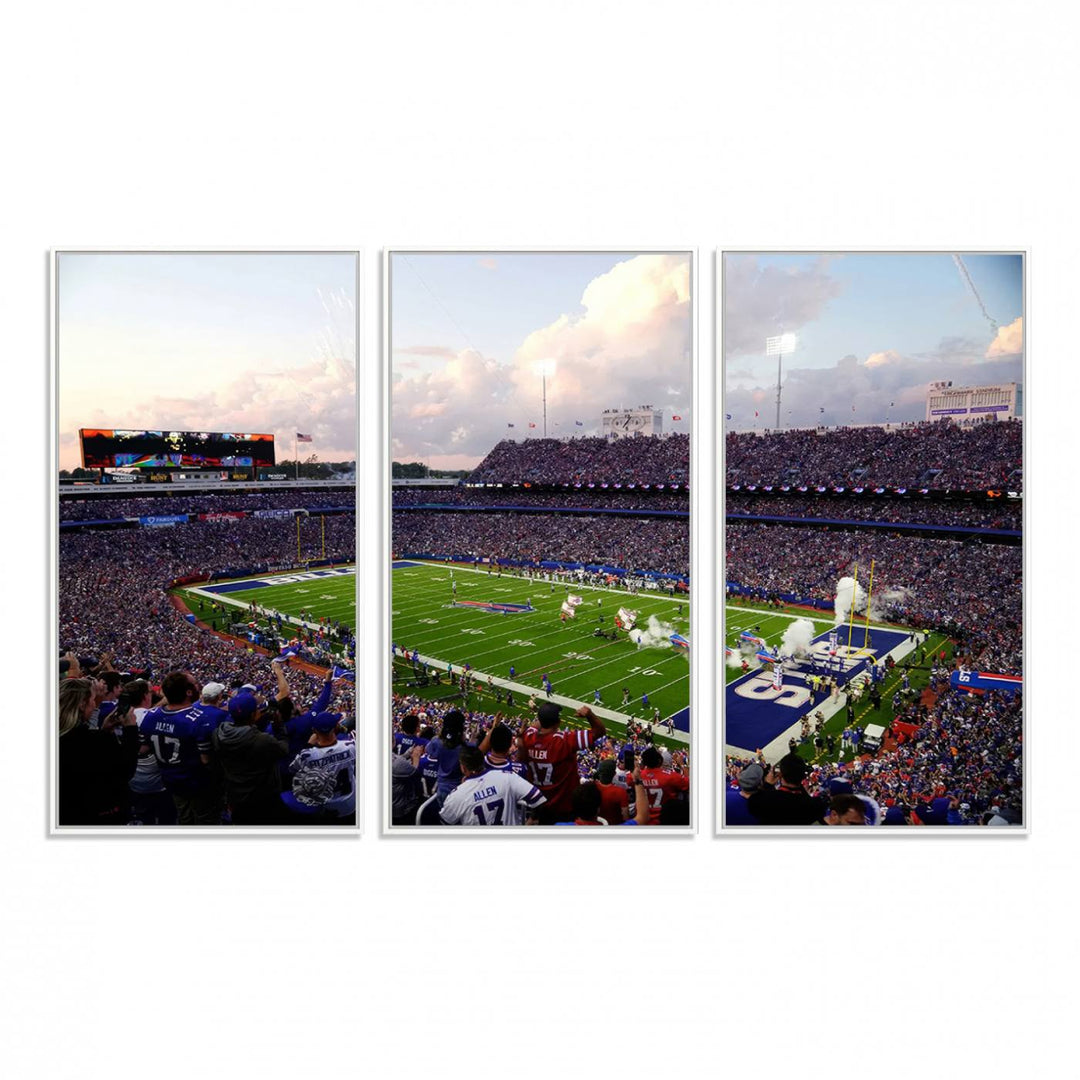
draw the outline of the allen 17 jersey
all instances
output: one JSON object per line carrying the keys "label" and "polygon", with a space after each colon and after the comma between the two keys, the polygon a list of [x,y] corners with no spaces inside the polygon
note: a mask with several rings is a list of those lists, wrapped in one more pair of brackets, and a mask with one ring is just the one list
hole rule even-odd
{"label": "allen 17 jersey", "polygon": [[649,800],[649,825],[656,825],[660,823],[661,809],[664,803],[689,791],[689,780],[685,775],[663,768],[641,768],[641,781],[646,789]]}
{"label": "allen 17 jersey", "polygon": [[529,776],[544,795],[551,809],[560,812],[571,812],[573,796],[580,784],[577,762],[577,751],[590,748],[594,741],[591,730],[562,729],[545,733],[536,728],[529,728],[523,736],[523,742],[526,749]]}
{"label": "allen 17 jersey", "polygon": [[439,814],[446,825],[522,825],[524,820],[519,801],[528,809],[535,809],[546,801],[538,788],[522,777],[508,770],[496,769],[464,780],[446,799]]}

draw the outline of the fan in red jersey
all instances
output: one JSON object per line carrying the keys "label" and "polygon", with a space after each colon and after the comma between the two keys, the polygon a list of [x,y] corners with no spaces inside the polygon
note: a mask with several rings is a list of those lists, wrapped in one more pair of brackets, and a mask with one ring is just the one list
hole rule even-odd
{"label": "fan in red jersey", "polygon": [[668,803],[685,799],[689,790],[689,778],[686,773],[664,768],[661,752],[650,746],[641,755],[641,781],[648,793],[650,808],[649,825],[661,824],[662,808]]}
{"label": "fan in red jersey", "polygon": [[538,809],[537,816],[540,825],[574,820],[573,796],[580,784],[577,757],[579,751],[587,750],[606,733],[606,727],[587,705],[579,708],[576,714],[589,722],[589,730],[561,729],[561,706],[551,701],[540,704],[537,710],[537,726],[527,728],[522,740],[525,750],[529,777],[547,799],[546,804]]}

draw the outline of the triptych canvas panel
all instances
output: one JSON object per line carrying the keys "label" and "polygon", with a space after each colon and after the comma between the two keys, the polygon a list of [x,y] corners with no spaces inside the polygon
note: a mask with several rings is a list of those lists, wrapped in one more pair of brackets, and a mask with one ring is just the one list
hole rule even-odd
{"label": "triptych canvas panel", "polygon": [[[1025,255],[1013,252],[718,252],[715,298],[701,296],[697,253],[690,250],[387,250],[382,257],[382,353],[359,361],[362,256],[357,251],[58,251],[53,261],[56,685],[50,740],[50,827],[59,832],[321,831],[355,836],[365,803],[378,809],[368,829],[394,835],[478,835],[476,826],[580,836],[585,827],[660,835],[858,825],[924,835],[988,826],[1025,830],[1023,650]],[[388,417],[382,461],[359,453],[358,361],[378,368]],[[377,564],[358,559],[357,524],[377,517],[385,537]],[[701,410],[695,379],[705,364],[717,376],[717,409]],[[719,520],[704,520],[694,497],[707,487],[718,496]],[[694,574],[714,558],[716,590],[695,590]]]}

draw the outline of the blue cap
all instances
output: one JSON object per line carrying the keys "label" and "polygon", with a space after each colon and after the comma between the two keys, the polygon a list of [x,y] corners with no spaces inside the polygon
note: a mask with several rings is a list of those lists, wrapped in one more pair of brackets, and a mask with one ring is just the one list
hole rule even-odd
{"label": "blue cap", "polygon": [[246,719],[254,716],[258,708],[257,698],[249,692],[241,692],[232,697],[228,703],[228,712],[233,719]]}
{"label": "blue cap", "polygon": [[317,731],[327,733],[335,730],[341,719],[341,713],[321,712],[316,715],[312,721],[312,728]]}

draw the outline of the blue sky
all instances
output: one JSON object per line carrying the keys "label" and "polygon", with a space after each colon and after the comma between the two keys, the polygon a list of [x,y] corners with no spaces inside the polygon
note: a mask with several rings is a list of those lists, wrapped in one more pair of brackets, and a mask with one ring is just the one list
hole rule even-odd
{"label": "blue sky", "polygon": [[392,439],[394,460],[423,460],[438,468],[470,468],[501,438],[535,436],[543,430],[540,364],[553,365],[547,381],[549,435],[597,434],[603,409],[649,403],[665,412],[665,430],[689,431],[691,404],[691,263],[688,253],[630,253],[396,253],[391,256]]}
{"label": "blue sky", "polygon": [[355,458],[355,256],[335,253],[168,254],[65,253],[58,258],[60,467],[78,465],[77,429],[84,426],[270,431],[278,437],[278,456],[291,455],[295,428],[318,436],[311,449],[325,459]]}
{"label": "blue sky", "polygon": [[[796,353],[784,359],[785,393],[782,421],[795,424],[812,422],[822,404],[831,407],[835,420],[852,420],[849,401],[857,404],[854,419],[866,422],[884,421],[890,400],[898,404],[887,411],[889,420],[919,419],[922,388],[933,378],[951,378],[959,385],[1022,379],[1023,265],[1019,255],[963,254],[963,259],[989,314],[1000,326],[997,336],[950,254],[896,254],[838,255],[725,255],[724,327],[726,412],[733,413],[733,423],[752,422],[753,409],[775,395],[776,359],[764,357],[765,337],[784,332],[797,334]],[[774,418],[775,412],[761,407],[762,415]]]}
{"label": "blue sky", "polygon": [[589,281],[610,269],[622,256],[598,253],[569,254],[471,253],[396,253],[391,256],[394,344],[395,351],[438,341],[461,350],[471,345],[485,355],[508,360],[531,330],[548,324],[563,314],[582,314],[581,297]]}

